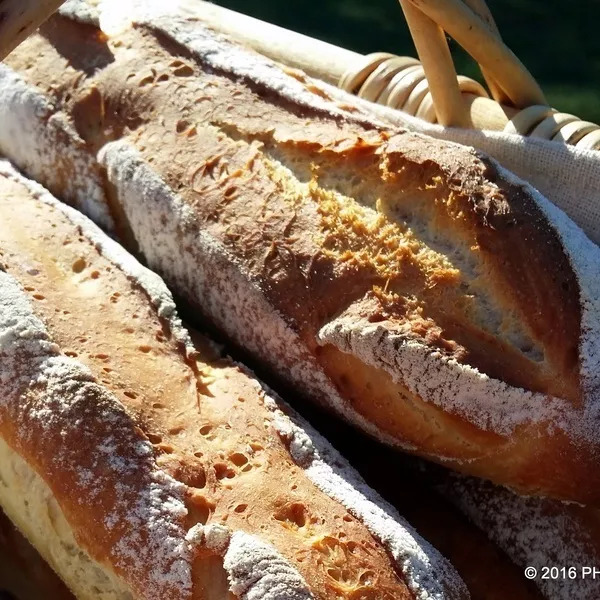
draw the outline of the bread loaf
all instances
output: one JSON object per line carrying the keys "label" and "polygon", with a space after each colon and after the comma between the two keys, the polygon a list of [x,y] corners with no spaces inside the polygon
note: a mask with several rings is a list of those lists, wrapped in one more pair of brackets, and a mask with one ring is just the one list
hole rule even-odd
{"label": "bread loaf", "polygon": [[[422,533],[426,534],[453,564],[468,588],[472,600],[540,600],[544,598],[532,582],[525,579],[522,567],[513,564],[507,556],[448,502],[446,489],[444,495],[437,493],[432,485],[425,483],[419,472],[407,467],[404,460],[367,440],[362,440],[360,453],[349,443],[353,433],[328,427],[328,432],[339,434],[331,438],[355,459],[361,471],[369,474],[369,482],[376,490],[385,492],[385,497],[404,514],[409,515],[411,523]],[[74,600],[65,586],[28,542],[22,537],[11,522],[0,511],[0,600]],[[396,473],[408,484],[400,487],[389,476],[390,461]],[[571,581],[571,587],[575,590],[576,582]],[[436,483],[446,479],[435,478]]]}
{"label": "bread loaf", "polygon": [[0,168],[0,502],[6,513],[79,598],[209,599],[366,599],[467,598],[469,594],[451,566],[370,490],[330,446],[242,368],[217,356],[209,342],[200,337],[194,345],[178,318],[171,296],[159,277],[144,268],[87,219],[17,173],[4,161]]}
{"label": "bread loaf", "polygon": [[[472,600],[504,600],[508,597],[512,600],[542,600],[543,596],[523,575],[522,568],[515,565],[480,531],[448,503],[447,499],[422,483],[411,470],[401,466],[397,473],[409,484],[400,488],[391,480],[385,467],[390,461],[390,452],[365,442],[362,452],[357,452],[359,467],[366,469],[370,476],[370,484],[378,490],[385,490],[387,499],[404,513],[410,515],[410,520],[420,532],[427,532],[428,536],[453,564],[468,588]],[[73,600],[73,596],[33,548],[19,533],[8,519],[0,511],[0,600]],[[333,441],[342,441],[338,435]],[[6,599],[3,593],[11,595]]]}
{"label": "bread loaf", "polygon": [[74,2],[11,55],[0,73],[0,148],[32,176],[115,232],[203,316],[280,378],[385,442],[522,491],[595,504],[600,502],[599,440],[600,328],[600,252],[564,214],[493,161],[467,148],[384,127],[345,96],[238,46],[207,30],[194,16],[131,13],[129,28],[109,28],[111,17],[127,10],[83,15]]}

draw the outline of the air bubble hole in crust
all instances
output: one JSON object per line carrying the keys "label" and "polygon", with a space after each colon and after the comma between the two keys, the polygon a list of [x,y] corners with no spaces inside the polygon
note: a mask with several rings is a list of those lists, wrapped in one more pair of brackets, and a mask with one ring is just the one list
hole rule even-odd
{"label": "air bubble hole in crust", "polygon": [[160,443],[159,445],[158,443],[158,448],[162,453],[167,454],[171,454],[175,451],[174,447],[169,444],[164,443]]}
{"label": "air bubble hole in crust", "polygon": [[212,426],[210,425],[204,425],[199,429],[199,433],[204,436],[207,436],[212,430]]}
{"label": "air bubble hole in crust", "polygon": [[84,270],[86,266],[86,262],[83,258],[79,258],[73,263],[71,268],[74,273],[80,273]]}
{"label": "air bubble hole in crust", "polygon": [[179,77],[188,77],[193,75],[194,74],[194,70],[188,65],[182,65],[182,66],[174,70],[173,74]]}
{"label": "air bubble hole in crust", "polygon": [[187,507],[189,516],[194,521],[203,524],[207,523],[215,507],[203,496],[199,494],[195,494],[191,497]]}
{"label": "air bubble hole in crust", "polygon": [[236,506],[234,510],[237,513],[244,513],[248,506],[247,504],[240,504]]}
{"label": "air bubble hole in crust", "polygon": [[229,458],[231,462],[235,465],[239,467],[242,467],[248,463],[248,458],[245,454],[238,452],[231,454]]}
{"label": "air bubble hole in crust", "polygon": [[127,397],[131,399],[137,399],[138,396],[137,393],[136,393],[132,391],[125,391],[124,394]]}
{"label": "air bubble hole in crust", "polygon": [[182,133],[188,129],[190,125],[190,123],[186,120],[178,120],[176,124],[176,132],[178,133]]}
{"label": "air bubble hole in crust", "polygon": [[305,526],[307,521],[307,510],[304,504],[299,502],[295,502],[287,504],[274,513],[273,517],[278,521],[283,523],[284,525],[299,529]]}
{"label": "air bubble hole in crust", "polygon": [[146,436],[150,442],[150,443],[155,444],[160,444],[162,441],[162,436],[158,434],[148,433],[147,432]]}
{"label": "air bubble hole in crust", "polygon": [[340,583],[347,584],[352,583],[353,579],[351,571],[347,569],[343,569],[338,567],[329,567],[327,571],[328,576]]}
{"label": "air bubble hole in crust", "polygon": [[372,585],[373,582],[375,578],[375,574],[373,571],[367,570],[360,575],[359,579],[359,583],[362,585]]}
{"label": "air bubble hole in crust", "polygon": [[235,472],[227,464],[223,463],[217,463],[213,466],[215,475],[218,480],[222,480],[226,478],[231,479],[235,477]]}
{"label": "air bubble hole in crust", "polygon": [[198,489],[205,489],[207,480],[206,473],[203,467],[199,466],[195,466],[194,471],[187,476],[185,483],[189,486]]}

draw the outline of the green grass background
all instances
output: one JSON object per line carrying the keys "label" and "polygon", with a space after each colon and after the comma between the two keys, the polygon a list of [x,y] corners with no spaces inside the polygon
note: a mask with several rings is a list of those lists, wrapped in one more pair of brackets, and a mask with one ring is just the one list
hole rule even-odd
{"label": "green grass background", "polygon": [[[527,67],[542,86],[550,103],[560,110],[573,113],[584,119],[600,123],[600,0],[487,0],[505,41]],[[397,0],[216,0],[218,4],[359,52],[387,51],[402,55],[417,56]],[[452,49],[459,73],[481,79],[477,67],[457,45],[452,42]]]}

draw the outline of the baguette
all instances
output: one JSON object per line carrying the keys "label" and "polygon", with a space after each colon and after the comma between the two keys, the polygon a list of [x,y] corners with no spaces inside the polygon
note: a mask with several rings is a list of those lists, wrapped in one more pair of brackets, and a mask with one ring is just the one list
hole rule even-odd
{"label": "baguette", "polygon": [[[412,471],[401,465],[402,478],[411,483],[400,488],[391,481],[384,465],[390,461],[390,455],[365,439],[366,451],[357,453],[359,468],[364,468],[370,475],[370,484],[380,491],[383,485],[385,497],[404,513],[410,515],[410,520],[421,533],[426,532],[428,537],[450,560],[467,586],[472,600],[543,600],[544,596],[523,576],[522,569],[511,562],[506,555],[449,503],[446,497],[435,492],[432,485],[427,485]],[[42,597],[51,600],[74,600],[65,586],[28,542],[19,533],[11,522],[0,511],[0,600],[37,600]],[[9,593],[11,598],[4,598],[3,593]],[[331,439],[342,441],[339,435]]]}
{"label": "baguette", "polygon": [[[411,483],[400,488],[391,481],[384,465],[390,461],[390,453],[384,451],[365,440],[366,451],[357,453],[359,468],[365,468],[370,477],[370,484],[378,490],[384,489],[386,498],[403,513],[410,515],[410,520],[421,533],[426,532],[428,537],[448,558],[455,567],[468,588],[472,600],[540,600],[544,598],[534,585],[523,576],[522,568],[518,567],[480,531],[455,509],[445,497],[435,492],[431,485],[426,485],[410,470],[401,465],[402,478]],[[72,596],[61,581],[33,548],[19,533],[8,519],[0,511],[0,600],[37,600],[42,597],[51,600],[74,600]],[[3,592],[12,594],[10,598],[4,598]],[[342,440],[339,434],[332,441]]]}
{"label": "baguette", "polygon": [[102,33],[96,23],[110,23],[111,12],[83,16],[75,2],[11,55],[0,73],[0,148],[28,173],[117,235],[204,317],[279,378],[385,442],[521,491],[594,504],[600,503],[599,439],[600,375],[600,279],[597,274],[600,252],[565,215],[490,159],[468,148],[385,127],[353,105],[351,98],[279,66],[208,31],[194,17],[131,13],[131,27]]}
{"label": "baguette", "polygon": [[82,215],[53,199],[43,188],[17,174],[6,162],[1,162],[0,179],[0,505],[78,598],[292,600],[469,598],[466,588],[451,566],[371,491],[340,456],[287,406],[268,393],[246,370],[218,356],[208,341],[199,338],[195,346],[177,316],[172,298],[159,277],[147,270]]}

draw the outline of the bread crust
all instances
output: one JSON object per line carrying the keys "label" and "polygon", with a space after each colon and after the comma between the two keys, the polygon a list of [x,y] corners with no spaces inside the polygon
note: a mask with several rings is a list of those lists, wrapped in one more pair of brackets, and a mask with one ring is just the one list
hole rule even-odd
{"label": "bread crust", "polygon": [[106,64],[94,65],[90,30],[64,16],[56,19],[8,61],[28,85],[33,83],[86,143],[88,160],[98,152],[108,180],[105,193],[125,236],[178,292],[234,341],[306,393],[385,441],[463,470],[524,491],[591,503],[600,502],[598,423],[598,349],[600,284],[592,268],[600,253],[571,223],[532,189],[511,177],[492,161],[468,149],[389,128],[369,118],[346,97],[319,86],[297,72],[287,74],[271,62],[239,48],[185,18],[135,16],[133,28],[105,39],[95,33],[105,48]]}
{"label": "bread crust", "polygon": [[[0,163],[0,351],[2,355],[0,421],[2,441],[41,487],[35,502],[54,499],[85,560],[120,586],[119,597],[179,599],[290,598],[468,598],[468,592],[449,564],[414,533],[396,512],[375,496],[332,448],[243,368],[219,356],[208,341],[193,343],[177,316],[173,300],[159,277],[147,270],[84,217],[51,197],[44,189],[18,175],[6,162]],[[42,552],[78,595],[89,596],[64,570],[66,564]],[[18,523],[41,551],[45,537],[37,532],[34,518]],[[13,502],[28,502],[25,487],[12,493]],[[11,460],[0,460],[6,470]]]}

